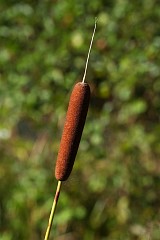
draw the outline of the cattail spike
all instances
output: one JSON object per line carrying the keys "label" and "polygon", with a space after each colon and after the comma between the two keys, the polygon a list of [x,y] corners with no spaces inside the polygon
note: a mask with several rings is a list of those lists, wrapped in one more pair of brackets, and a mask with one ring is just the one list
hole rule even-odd
{"label": "cattail spike", "polygon": [[97,18],[95,18],[95,23],[93,32],[90,44],[88,53],[85,67],[84,75],[82,81],[83,84],[85,81],[87,69],[90,55],[91,50],[92,46],[95,33],[96,29],[97,22]]}
{"label": "cattail spike", "polygon": [[68,178],[72,170],[78,149],[82,134],[87,114],[89,104],[90,96],[90,88],[88,84],[86,83],[78,82],[74,87],[72,91],[70,99],[68,108],[65,122],[63,131],[59,150],[57,158],[56,166],[55,171],[55,176],[57,180],[64,181]]}

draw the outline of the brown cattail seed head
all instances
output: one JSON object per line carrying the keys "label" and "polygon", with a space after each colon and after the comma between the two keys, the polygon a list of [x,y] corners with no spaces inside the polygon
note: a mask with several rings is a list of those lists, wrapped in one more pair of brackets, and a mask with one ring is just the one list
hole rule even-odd
{"label": "brown cattail seed head", "polygon": [[72,170],[79,145],[81,139],[82,133],[84,126],[88,109],[90,97],[90,88],[88,84],[86,83],[79,82],[74,86],[70,99],[67,113],[63,131],[59,150],[56,165],[55,172],[55,176],[57,180],[62,181],[66,181],[69,176]]}

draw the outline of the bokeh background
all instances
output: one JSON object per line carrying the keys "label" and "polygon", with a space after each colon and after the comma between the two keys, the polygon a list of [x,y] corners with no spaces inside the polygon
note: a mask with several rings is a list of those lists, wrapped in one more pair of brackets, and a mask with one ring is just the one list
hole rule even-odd
{"label": "bokeh background", "polygon": [[82,79],[88,49],[94,25],[94,19],[98,16],[98,24],[87,74],[87,81],[91,86],[92,96],[88,116],[74,169],[68,181],[63,184],[62,190],[50,239],[61,240],[156,240],[160,239],[160,67],[160,5],[158,0],[104,0],[81,1],[77,0],[0,0],[0,7],[0,240],[36,240],[43,239],[57,183],[53,173],[70,93],[74,84]]}

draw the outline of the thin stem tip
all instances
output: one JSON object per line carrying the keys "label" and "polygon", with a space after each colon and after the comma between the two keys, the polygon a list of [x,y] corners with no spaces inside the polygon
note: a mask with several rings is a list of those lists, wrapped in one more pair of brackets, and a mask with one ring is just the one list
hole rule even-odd
{"label": "thin stem tip", "polygon": [[86,75],[88,64],[89,59],[92,46],[95,33],[97,25],[97,16],[95,19],[95,23],[93,32],[90,44],[88,53],[85,67],[84,75],[82,81],[83,84],[85,81]]}

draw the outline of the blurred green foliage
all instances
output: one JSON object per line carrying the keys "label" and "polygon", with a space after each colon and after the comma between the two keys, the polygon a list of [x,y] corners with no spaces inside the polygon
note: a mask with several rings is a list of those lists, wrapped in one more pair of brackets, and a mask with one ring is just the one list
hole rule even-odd
{"label": "blurred green foliage", "polygon": [[101,240],[144,240],[149,239],[158,240],[160,236],[160,210],[159,206],[160,188],[160,53],[160,6],[158,0],[133,1],[125,0],[94,0],[90,1],[56,0],[1,0],[0,5],[0,157],[0,240],[34,240],[43,239],[57,182],[53,173],[67,106],[70,93],[75,82],[82,79],[86,57],[94,24],[94,17],[98,16],[98,25],[90,60],[87,78],[92,90],[92,97],[88,116],[73,172],[69,179],[63,186],[50,239],[64,240]]}

